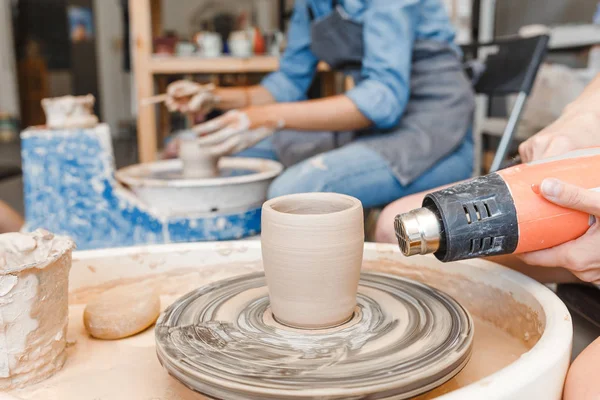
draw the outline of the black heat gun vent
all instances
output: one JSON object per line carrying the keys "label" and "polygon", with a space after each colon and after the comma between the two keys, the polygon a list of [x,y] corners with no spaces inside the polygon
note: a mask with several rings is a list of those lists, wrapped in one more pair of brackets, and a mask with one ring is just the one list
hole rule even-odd
{"label": "black heat gun vent", "polygon": [[438,217],[442,226],[440,247],[434,254],[439,259],[445,262],[478,257],[513,253],[518,243],[518,226],[515,206],[510,191],[502,178],[496,173],[477,178],[428,195],[424,199],[423,206],[433,211]]}
{"label": "black heat gun vent", "polygon": [[468,224],[484,220],[493,216],[494,216],[495,211],[496,213],[498,208],[495,204],[494,198],[489,198],[463,204],[463,208],[465,215]]}

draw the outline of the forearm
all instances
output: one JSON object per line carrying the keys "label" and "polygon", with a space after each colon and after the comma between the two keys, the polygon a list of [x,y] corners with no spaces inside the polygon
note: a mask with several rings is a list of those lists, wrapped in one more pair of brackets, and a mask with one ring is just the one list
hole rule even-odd
{"label": "forearm", "polygon": [[260,106],[275,103],[275,100],[269,91],[261,85],[254,85],[254,86],[239,88],[240,87],[226,88],[219,88],[215,90],[215,95],[219,98],[219,102],[217,105],[217,109],[226,110],[238,109],[253,106]]}
{"label": "forearm", "polygon": [[15,232],[20,230],[24,223],[24,222],[21,216],[6,204],[0,200],[0,233]]}
{"label": "forearm", "polygon": [[261,107],[261,113],[264,119],[264,124],[283,122],[288,129],[311,131],[352,131],[362,129],[372,125],[371,121],[364,116],[350,99],[344,95],[338,95],[322,99],[312,100],[300,102],[284,103],[278,103]]}

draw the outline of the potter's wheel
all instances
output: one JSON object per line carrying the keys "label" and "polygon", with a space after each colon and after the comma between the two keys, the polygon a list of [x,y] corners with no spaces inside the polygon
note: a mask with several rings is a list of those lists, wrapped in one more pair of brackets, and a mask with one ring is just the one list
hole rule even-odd
{"label": "potter's wheel", "polygon": [[180,159],[158,161],[152,163],[133,165],[117,171],[116,178],[134,192],[148,207],[161,214],[171,216],[178,215],[228,213],[237,213],[259,207],[265,201],[269,184],[284,169],[280,163],[266,159],[233,157],[222,157],[218,163],[219,175],[211,178],[188,178],[183,172],[183,163]]}
{"label": "potter's wheel", "polygon": [[358,293],[358,304],[353,318],[342,326],[325,330],[308,331],[289,328],[278,323],[270,312],[268,294],[264,275],[259,273],[217,282],[189,293],[165,310],[155,327],[158,358],[169,373],[192,389],[214,398],[227,399],[300,399],[311,398],[330,399],[371,398],[406,399],[427,391],[447,381],[462,369],[470,357],[473,334],[472,320],[465,310],[449,296],[422,284],[392,275],[367,273],[362,275]]}

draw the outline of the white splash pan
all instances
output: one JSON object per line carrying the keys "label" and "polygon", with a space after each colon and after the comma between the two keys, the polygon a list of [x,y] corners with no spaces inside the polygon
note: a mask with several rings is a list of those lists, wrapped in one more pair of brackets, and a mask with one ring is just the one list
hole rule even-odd
{"label": "white splash pan", "polygon": [[179,173],[183,167],[182,161],[178,159],[159,161],[151,163],[133,165],[118,170],[115,174],[116,179],[121,183],[130,188],[135,195],[157,214],[165,216],[174,216],[205,213],[241,212],[250,209],[260,207],[267,197],[268,188],[273,179],[281,173],[283,166],[278,162],[265,159],[253,158],[220,158],[219,169],[251,170],[256,172],[247,175],[201,179],[156,179],[156,175]]}
{"label": "white splash pan", "polygon": [[[519,273],[486,261],[475,260],[446,264],[441,263],[431,256],[407,258],[403,257],[396,246],[367,243],[365,247],[365,262],[403,264],[416,276],[430,273],[468,277],[469,282],[485,285],[492,290],[499,289],[518,302],[534,310],[546,325],[539,341],[516,361],[486,378],[437,398],[444,400],[529,400],[534,399],[561,400],[563,385],[570,360],[572,341],[572,323],[568,310],[555,294],[543,285]],[[74,252],[70,279],[70,290],[99,285],[116,279],[128,279],[190,268],[201,272],[217,265],[254,265],[254,269],[260,268],[261,251],[259,240],[213,243],[171,244],[167,245]],[[146,387],[144,395],[148,395],[149,388],[155,388],[158,393],[151,393],[158,398],[171,398],[173,381],[159,365],[154,354],[150,354],[148,363],[143,366],[135,363],[138,375]],[[115,378],[115,382],[104,381],[97,393],[83,384],[86,398],[121,399],[124,389],[120,386],[130,384],[126,369]],[[109,342],[111,346],[153,346],[153,333],[148,333],[148,337]],[[82,374],[94,374],[93,370],[104,371],[107,365],[90,366],[81,366]],[[43,383],[48,389],[48,393],[61,393],[61,387],[53,387],[53,378]],[[193,399],[204,398],[190,392],[188,396],[172,398]],[[62,395],[58,397],[47,395],[46,400],[64,399]],[[237,266],[237,274],[250,272],[251,268],[241,272]],[[65,369],[57,374],[65,373],[69,366],[68,360]],[[9,396],[0,398],[17,399]]]}

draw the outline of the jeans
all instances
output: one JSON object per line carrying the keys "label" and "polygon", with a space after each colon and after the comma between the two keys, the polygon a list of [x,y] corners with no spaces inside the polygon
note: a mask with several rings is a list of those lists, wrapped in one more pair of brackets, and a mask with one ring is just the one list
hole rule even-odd
{"label": "jeans", "polygon": [[[441,160],[413,182],[405,186],[401,184],[393,174],[386,162],[378,153],[357,141],[336,149],[309,158],[290,167],[274,180],[269,189],[268,197],[272,198],[294,193],[317,192],[332,192],[346,194],[357,198],[362,202],[364,209],[382,206],[402,197],[471,177],[473,165],[473,143],[470,133],[466,138],[456,150]],[[241,152],[235,156],[262,158],[277,160],[277,156],[272,146],[271,137],[248,149]]]}

